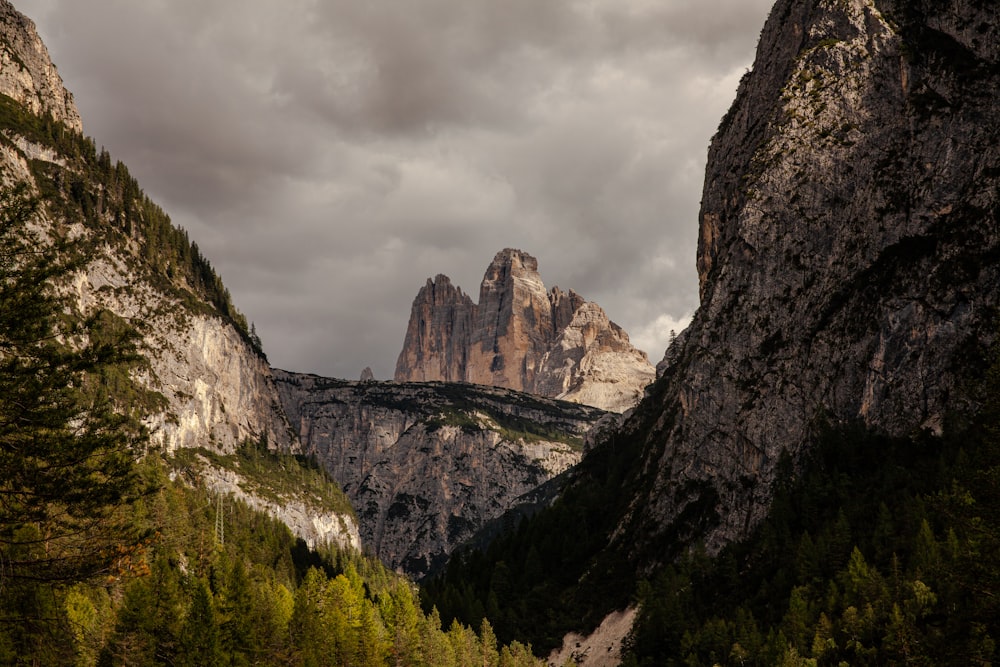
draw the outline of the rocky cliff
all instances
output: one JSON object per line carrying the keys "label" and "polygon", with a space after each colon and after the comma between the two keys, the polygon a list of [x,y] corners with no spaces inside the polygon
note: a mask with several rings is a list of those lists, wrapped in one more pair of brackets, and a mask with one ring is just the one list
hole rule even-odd
{"label": "rocky cliff", "polygon": [[32,21],[18,12],[9,2],[3,1],[0,5],[0,32],[5,37],[0,49],[0,93],[5,94],[38,116],[50,115],[71,130],[78,133],[82,132],[82,122],[71,93],[66,90],[45,46],[39,37]]}
{"label": "rocky cliff", "polygon": [[755,61],[711,144],[703,194],[697,262],[702,303],[691,324],[667,352],[653,395],[624,429],[646,441],[641,468],[653,471],[633,500],[623,532],[648,545],[689,533],[700,524],[710,549],[746,534],[765,513],[776,465],[783,452],[798,454],[821,424],[859,422],[874,430],[899,436],[926,429],[937,434],[969,398],[963,391],[981,369],[984,351],[995,337],[1000,291],[1000,233],[997,228],[1000,127],[998,17],[992,5],[968,0],[931,3],[896,0],[779,0],[763,29]]}
{"label": "rocky cliff", "polygon": [[443,274],[427,282],[415,298],[403,347],[397,362],[395,379],[400,382],[435,380],[497,386],[563,399],[621,412],[633,406],[655,374],[645,354],[631,346],[627,333],[609,319],[600,307],[571,291],[566,295],[557,288],[547,291],[538,273],[536,258],[518,250],[506,249],[497,254],[484,275],[477,305]]}
{"label": "rocky cliff", "polygon": [[263,357],[254,351],[238,330],[217,314],[187,307],[178,295],[160,290],[130,256],[105,245],[96,253],[72,286],[79,304],[85,312],[104,307],[130,322],[143,336],[142,349],[150,364],[147,373],[139,379],[165,398],[162,409],[154,411],[146,420],[153,441],[169,454],[178,448],[203,446],[230,453],[244,441],[265,439],[282,451],[292,451],[298,447],[277,397],[269,365]]}
{"label": "rocky cliff", "polygon": [[[40,230],[50,239],[73,236],[86,251],[86,261],[70,284],[62,286],[80,315],[103,310],[139,330],[140,349],[147,362],[134,379],[148,392],[142,402],[153,445],[170,456],[181,448],[200,447],[226,455],[246,441],[265,441],[280,451],[295,452],[299,446],[282,411],[269,366],[208,263],[180,230],[173,227],[167,216],[148,200],[123,164],[112,165],[109,154],[96,152],[93,142],[82,136],[82,125],[71,94],[65,88],[32,22],[17,12],[6,0],[0,0],[0,180],[3,185],[26,183],[43,197]],[[351,526],[342,531],[305,528],[298,533],[310,541],[334,534],[340,543],[351,543]],[[325,508],[303,504],[303,512],[329,517]],[[206,476],[222,472],[206,469]]]}
{"label": "rocky cliff", "polygon": [[352,382],[274,371],[283,404],[307,452],[315,454],[344,489],[358,513],[362,541],[388,565],[419,578],[441,564],[452,549],[473,535],[476,530],[514,505],[516,499],[580,460],[584,432],[606,413],[597,409],[492,387],[445,383]]}
{"label": "rocky cliff", "polygon": [[[592,631],[608,613],[651,593],[641,579],[662,581],[639,620],[654,619],[634,637],[643,664],[660,664],[700,643],[702,652],[688,654],[694,662],[742,652],[742,629],[716,644],[718,627],[737,628],[777,588],[770,637],[800,611],[793,582],[804,551],[779,566],[752,544],[778,553],[789,540],[813,549],[806,525],[847,536],[832,574],[847,560],[852,530],[829,527],[845,521],[838,493],[854,495],[853,478],[821,480],[817,470],[852,470],[852,465],[813,467],[809,479],[819,483],[806,494],[785,493],[784,498],[811,498],[807,506],[777,506],[769,528],[706,569],[700,554],[752,535],[770,509],[775,488],[797,488],[811,454],[857,456],[859,447],[893,447],[892,456],[864,452],[859,461],[886,462],[853,515],[855,543],[869,540],[857,510],[878,513],[879,497],[902,493],[932,451],[966,444],[958,436],[986,412],[993,416],[994,397],[983,397],[983,376],[996,359],[1000,286],[1000,42],[1000,20],[993,4],[973,0],[778,0],[762,32],[756,59],[711,144],[703,192],[697,260],[701,302],[690,326],[673,341],[646,396],[617,428],[601,432],[561,489],[560,501],[480,554],[448,565],[452,580],[470,588],[469,599],[486,600],[495,587],[474,573],[517,562],[523,592],[509,602],[505,622],[540,646],[553,646],[567,629]],[[575,545],[571,555],[526,584],[529,552],[548,564],[566,543]],[[428,597],[445,608],[458,590],[442,579],[427,584]],[[702,605],[700,637],[682,631],[673,620]],[[872,575],[899,579],[897,558],[883,554]],[[742,602],[727,597],[727,586],[758,571]],[[525,621],[523,612],[542,591],[552,606]],[[897,516],[901,542],[914,539],[915,524]],[[948,502],[933,502],[946,525],[956,519]],[[990,455],[980,451],[969,469],[990,469]],[[806,596],[824,597],[823,586],[805,585]],[[908,515],[912,500],[897,500],[900,514]],[[780,663],[780,653],[757,659]],[[590,509],[590,522],[574,521]]]}

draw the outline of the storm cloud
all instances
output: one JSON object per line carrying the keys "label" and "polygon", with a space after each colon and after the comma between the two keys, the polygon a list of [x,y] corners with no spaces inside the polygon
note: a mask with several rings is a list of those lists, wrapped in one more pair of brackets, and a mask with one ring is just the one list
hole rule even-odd
{"label": "storm cloud", "polygon": [[751,60],[771,0],[418,0],[402,4],[383,0],[178,0],[136,3],[125,0],[13,0],[17,8],[34,20],[82,114],[85,132],[127,164],[146,192],[186,229],[221,275],[239,309],[254,323],[274,366],[353,379],[368,365],[380,380],[391,377],[415,293],[427,278],[442,272],[475,297],[484,269],[498,250],[516,246],[536,256],[545,285],[573,289],[602,306],[656,362],[672,329],[682,326],[698,303],[695,263],[697,217],[707,145]]}

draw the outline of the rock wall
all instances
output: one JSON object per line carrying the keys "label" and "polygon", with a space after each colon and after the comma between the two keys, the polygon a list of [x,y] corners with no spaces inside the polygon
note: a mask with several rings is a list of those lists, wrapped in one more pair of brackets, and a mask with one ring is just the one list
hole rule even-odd
{"label": "rock wall", "polygon": [[[266,438],[270,446],[286,452],[299,451],[299,444],[283,413],[268,363],[247,344],[243,336],[208,303],[153,274],[129,241],[107,244],[92,220],[89,225],[78,219],[46,216],[43,212],[37,224],[43,238],[64,235],[83,238],[89,243],[87,263],[69,284],[60,286],[83,314],[104,308],[133,325],[141,334],[140,351],[149,363],[135,377],[139,384],[163,397],[145,420],[151,434],[151,444],[169,454],[183,447],[202,447],[228,454],[245,441]],[[80,134],[82,125],[71,94],[66,91],[31,21],[16,12],[7,0],[0,0],[0,91],[34,114],[48,115]],[[286,522],[295,533],[313,543],[330,539],[342,545],[359,546],[353,519],[291,497],[284,505],[241,490],[238,480],[207,468],[203,483],[240,498]],[[4,127],[0,141],[0,183],[26,182],[39,190],[28,161],[38,159],[75,177],[88,173],[76,156],[60,155],[56,148],[39,144],[17,134],[13,127]]]}
{"label": "rock wall", "polygon": [[537,259],[517,250],[507,249],[498,254],[491,263],[482,280],[474,327],[468,342],[469,357],[465,370],[465,381],[533,392],[541,360],[556,332],[549,295],[537,271]]}
{"label": "rock wall", "polygon": [[997,15],[991,6],[969,0],[936,3],[883,0],[779,0],[763,30],[753,70],[744,77],[736,99],[711,144],[704,188],[698,256],[701,304],[690,326],[668,350],[652,398],[624,428],[648,439],[643,467],[656,472],[646,491],[634,497],[630,534],[651,545],[688,508],[710,506],[709,548],[745,535],[766,512],[776,463],[784,450],[797,454],[822,422],[861,422],[878,431],[901,437],[924,429],[940,433],[948,413],[961,409],[969,398],[963,391],[983,366],[984,352],[995,335],[1000,293],[1000,234],[997,227],[1000,123]]}
{"label": "rock wall", "polygon": [[[178,447],[203,446],[230,452],[244,440],[265,437],[275,446],[289,451],[297,446],[278,401],[268,365],[222,317],[210,315],[212,308],[194,308],[178,300],[125,245],[95,244],[87,264],[68,288],[83,313],[102,307],[129,321],[142,335],[141,350],[150,363],[137,380],[166,398],[166,407],[147,418],[153,441],[169,453]],[[31,112],[50,115],[73,131],[80,132],[82,125],[71,94],[66,91],[32,23],[5,0],[0,0],[0,92],[22,103]],[[36,186],[27,160],[42,160],[65,170],[77,169],[51,147],[40,146],[6,129],[7,144],[0,151],[0,168],[5,184],[24,180]],[[61,234],[94,235],[93,230],[73,219],[42,219],[41,224]]]}
{"label": "rock wall", "polygon": [[464,381],[468,354],[468,345],[476,316],[476,308],[470,297],[453,285],[447,276],[439,275],[433,280],[429,279],[414,300],[403,349],[398,358],[396,369],[396,380],[413,382],[434,381],[456,382]]}
{"label": "rock wall", "polygon": [[15,9],[7,0],[0,0],[0,31],[6,39],[0,45],[0,93],[9,96],[37,115],[49,114],[72,130],[82,133],[82,122],[71,93],[66,90],[45,46],[38,35],[34,23]]}
{"label": "rock wall", "polygon": [[141,351],[149,362],[149,369],[139,377],[140,381],[166,398],[166,408],[147,418],[152,441],[168,454],[180,447],[205,447],[228,453],[247,440],[266,438],[271,445],[283,451],[292,451],[299,447],[281,408],[268,363],[252,350],[236,330],[219,317],[189,310],[172,297],[157,290],[148,282],[137,278],[135,264],[105,247],[77,277],[73,287],[82,310],[106,308],[135,325],[142,335]]}
{"label": "rock wall", "polygon": [[626,332],[608,319],[602,308],[571,291],[567,295],[557,288],[547,291],[538,273],[536,259],[520,250],[506,249],[497,254],[484,275],[477,305],[442,274],[427,282],[414,300],[404,345],[397,362],[395,377],[396,381],[458,381],[509,388],[622,412],[635,405],[655,373],[645,354],[632,346]]}
{"label": "rock wall", "polygon": [[442,564],[452,549],[474,535],[477,529],[515,505],[516,499],[580,460],[584,432],[606,413],[596,409],[484,386],[438,383],[353,382],[275,371],[281,399],[306,451],[316,455],[348,495],[358,514],[362,541],[387,564],[418,578]]}

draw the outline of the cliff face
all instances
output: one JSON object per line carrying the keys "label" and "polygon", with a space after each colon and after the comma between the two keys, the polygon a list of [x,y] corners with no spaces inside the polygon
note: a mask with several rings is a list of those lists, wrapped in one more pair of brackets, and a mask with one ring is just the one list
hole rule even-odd
{"label": "cliff face", "polygon": [[[135,242],[116,234],[111,220],[98,218],[86,221],[82,208],[74,218],[73,206],[61,206],[62,216],[44,220],[57,233],[71,232],[93,239],[88,263],[68,288],[75,296],[81,311],[88,312],[104,307],[138,328],[143,337],[142,348],[151,366],[139,380],[166,399],[164,406],[148,418],[154,441],[169,452],[179,447],[203,445],[230,452],[244,440],[266,437],[277,446],[288,449],[295,445],[276,397],[267,362],[254,352],[235,328],[182,285],[167,285],[138,255]],[[7,1],[0,0],[0,91],[32,114],[49,115],[72,132],[81,133],[82,125],[71,94],[65,89],[32,22],[17,12]],[[26,137],[20,127],[5,127],[0,162],[4,182],[25,181],[41,191],[40,177],[52,182],[76,181],[82,198],[97,199],[100,186],[87,180],[94,166],[78,155],[61,155],[58,144],[46,145],[36,137]]]}
{"label": "cliff face", "polygon": [[275,371],[283,404],[307,452],[315,454],[348,495],[358,514],[362,541],[388,565],[419,578],[443,563],[449,553],[486,523],[509,509],[519,497],[579,461],[584,432],[605,413],[596,409],[484,386],[432,383],[353,382]]}
{"label": "cliff face", "polygon": [[[111,210],[108,184],[97,180],[102,173],[123,171],[123,164],[115,168],[82,139],[82,125],[71,94],[66,90],[31,21],[17,12],[6,0],[0,0],[0,96],[6,112],[0,130],[0,179],[4,186],[24,181],[37,193],[46,193],[38,230],[48,238],[67,236],[79,238],[87,249],[86,263],[69,284],[60,286],[83,315],[106,309],[139,330],[139,348],[148,363],[134,378],[157,399],[145,404],[152,445],[170,455],[181,448],[201,447],[220,453],[232,453],[242,442],[265,439],[272,447],[289,453],[299,446],[282,411],[269,366],[229,316],[188,283],[157,268],[156,245],[137,231],[138,224],[123,225]],[[266,506],[277,516],[285,518],[294,532],[311,542],[333,539],[342,544],[356,544],[352,516],[334,517],[323,507],[289,496],[283,509],[259,496],[219,483],[218,488],[233,492],[254,505]],[[47,116],[63,127],[46,135],[47,121],[23,120],[32,116]],[[202,469],[204,482],[223,477],[225,472],[208,466]],[[129,198],[140,199],[141,191],[133,180]]]}
{"label": "cliff face", "polygon": [[38,116],[49,114],[73,131],[82,132],[82,122],[72,96],[65,88],[46,48],[39,37],[32,21],[15,10],[9,2],[3,1],[0,5],[0,30],[6,39],[0,47],[0,93],[7,95]]}
{"label": "cliff face", "polygon": [[631,434],[649,433],[643,466],[656,472],[647,490],[635,497],[631,517],[641,541],[653,541],[689,507],[709,506],[709,547],[744,535],[765,513],[776,462],[783,451],[798,453],[819,422],[858,422],[892,435],[941,430],[947,413],[963,406],[962,386],[979,372],[985,347],[994,339],[1000,294],[1000,237],[997,230],[1000,115],[998,108],[998,18],[992,6],[970,0],[937,3],[878,0],[779,0],[763,30],[753,71],[743,78],[737,98],[711,143],[701,211],[698,257],[701,305],[691,324],[668,351],[649,406],[625,427]]}
{"label": "cliff face", "polygon": [[504,387],[522,391],[533,391],[541,359],[547,350],[555,331],[549,295],[538,273],[536,258],[519,251],[509,249],[499,252],[488,268],[482,281],[474,328],[468,342],[469,358],[466,368],[466,382]]}
{"label": "cliff face", "polygon": [[298,447],[281,408],[267,362],[254,352],[235,328],[216,315],[189,310],[172,295],[157,290],[135,266],[134,259],[106,247],[96,254],[72,286],[80,306],[85,312],[104,307],[134,324],[143,336],[142,350],[149,363],[148,371],[138,379],[165,398],[164,406],[146,418],[153,442],[169,454],[178,448],[203,446],[229,453],[244,441],[264,438],[285,452]]}
{"label": "cliff face", "polygon": [[463,381],[467,364],[468,345],[476,314],[476,308],[470,297],[452,284],[447,276],[438,275],[434,280],[430,280],[422,287],[414,301],[406,335],[406,343],[397,361],[396,380],[419,382],[433,380],[452,382]]}
{"label": "cliff face", "polygon": [[502,387],[593,405],[604,409],[622,412],[637,403],[645,386],[653,379],[654,372],[645,354],[632,346],[625,331],[609,320],[597,304],[588,302],[571,290],[567,295],[557,288],[547,291],[537,271],[537,259],[518,250],[508,249],[499,252],[483,276],[478,305],[441,275],[424,286],[415,298],[403,348],[396,364],[396,381],[457,381]]}

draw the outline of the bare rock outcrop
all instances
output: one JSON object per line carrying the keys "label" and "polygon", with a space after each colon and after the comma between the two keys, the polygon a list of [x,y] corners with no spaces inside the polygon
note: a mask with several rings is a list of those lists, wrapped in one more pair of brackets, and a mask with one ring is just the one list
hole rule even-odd
{"label": "bare rock outcrop", "polygon": [[[0,0],[0,93],[10,99],[0,101],[11,108],[0,128],[0,184],[24,183],[47,196],[36,226],[42,238],[73,237],[81,240],[87,249],[86,261],[68,284],[59,285],[74,310],[85,315],[104,310],[138,330],[141,338],[137,347],[147,362],[133,377],[148,393],[141,408],[151,435],[151,446],[169,455],[182,448],[200,447],[228,455],[246,441],[266,441],[270,447],[296,453],[300,447],[283,412],[268,363],[231,316],[182,279],[174,279],[154,265],[162,248],[153,244],[140,252],[140,243],[147,240],[125,229],[108,211],[105,185],[88,179],[102,170],[96,162],[106,157],[105,170],[113,169],[108,156],[86,150],[80,117],[32,23],[5,0]],[[284,520],[298,534],[314,542],[332,540],[340,544],[358,546],[352,518],[297,499],[288,499],[286,506],[246,494],[231,486],[230,492]],[[67,197],[63,185],[72,180],[78,198]],[[43,117],[43,122],[22,120],[32,114]],[[133,182],[130,196],[136,199],[139,186]],[[210,485],[219,482],[207,474],[203,482]],[[164,228],[171,224],[164,214]]]}
{"label": "bare rock outcrop", "polygon": [[[284,523],[295,536],[302,539],[310,548],[325,544],[334,545],[341,549],[362,550],[362,544],[356,520],[352,515],[332,510],[307,493],[276,493],[272,488],[263,493],[237,470],[216,466],[203,456],[195,454],[196,464],[184,471],[185,482],[202,484],[213,496],[223,496],[225,503],[237,500]],[[186,478],[192,473],[196,473],[196,480]]]}
{"label": "bare rock outcrop", "polygon": [[397,361],[395,380],[419,382],[432,380],[450,382],[464,381],[468,352],[468,346],[476,314],[476,308],[470,297],[458,287],[453,285],[447,276],[439,275],[433,280],[428,279],[414,300],[403,349]]}
{"label": "bare rock outcrop", "polygon": [[442,383],[351,382],[275,370],[276,378],[283,404],[308,453],[315,454],[352,501],[358,515],[362,542],[388,564],[418,578],[442,564],[451,550],[474,535],[477,530],[515,505],[518,498],[580,461],[584,433],[606,413],[598,409],[488,386]]}
{"label": "bare rock outcrop", "polygon": [[55,66],[52,62],[45,46],[38,35],[34,23],[15,9],[8,1],[4,0],[0,2],[0,30],[5,38],[0,44],[0,94],[6,95],[40,117],[48,114],[75,132],[82,132],[82,122],[71,93],[66,90]]}
{"label": "bare rock outcrop", "polygon": [[948,416],[973,400],[965,391],[981,370],[986,349],[996,336],[996,313],[1000,303],[1000,154],[994,149],[1000,142],[1000,46],[993,37],[1000,28],[994,7],[970,0],[934,3],[893,0],[779,0],[763,30],[753,70],[744,77],[736,99],[711,143],[702,201],[698,255],[701,305],[688,329],[673,344],[661,365],[662,376],[624,429],[647,439],[642,468],[655,472],[645,492],[635,496],[625,535],[655,551],[656,540],[675,539],[701,525],[710,550],[748,533],[766,513],[777,462],[785,450],[795,456],[812,440],[817,423],[861,423],[876,431],[900,437],[923,430],[940,433]]}
{"label": "bare rock outcrop", "polygon": [[655,373],[645,354],[632,346],[625,331],[609,320],[601,308],[572,291],[567,294],[557,288],[547,291],[537,271],[537,259],[519,250],[506,249],[497,254],[484,275],[477,305],[443,274],[427,282],[414,300],[404,345],[397,362],[395,377],[396,381],[457,381],[502,387],[583,403],[620,413],[635,404]]}

